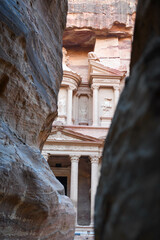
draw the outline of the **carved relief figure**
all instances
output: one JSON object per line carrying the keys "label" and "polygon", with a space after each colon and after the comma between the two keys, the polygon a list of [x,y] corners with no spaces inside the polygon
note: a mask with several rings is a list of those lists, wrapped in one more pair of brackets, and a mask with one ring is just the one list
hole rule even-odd
{"label": "carved relief figure", "polygon": [[66,103],[65,98],[61,97],[58,99],[58,113],[59,117],[61,115],[66,115]]}
{"label": "carved relief figure", "polygon": [[100,61],[95,52],[89,52],[88,54],[88,58],[96,61]]}
{"label": "carved relief figure", "polygon": [[87,119],[87,106],[84,106],[80,108],[80,113],[81,119],[82,121],[86,121]]}
{"label": "carved relief figure", "polygon": [[63,46],[62,50],[63,54],[63,64],[66,64],[64,65],[69,66],[69,56],[67,55],[67,51]]}
{"label": "carved relief figure", "polygon": [[112,107],[112,98],[110,98],[106,97],[105,99],[104,97],[104,102],[101,106],[103,111],[103,116],[107,116],[111,111]]}
{"label": "carved relief figure", "polygon": [[88,98],[86,96],[82,96],[80,99],[79,112],[79,121],[81,122],[88,123]]}

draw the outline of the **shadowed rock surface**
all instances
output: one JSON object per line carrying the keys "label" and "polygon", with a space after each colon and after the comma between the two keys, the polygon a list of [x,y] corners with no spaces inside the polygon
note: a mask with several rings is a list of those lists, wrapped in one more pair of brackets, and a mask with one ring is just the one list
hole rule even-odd
{"label": "shadowed rock surface", "polygon": [[0,3],[0,239],[13,240],[26,239],[63,239],[72,240],[74,233],[74,227],[75,215],[71,201],[65,196],[63,186],[57,181],[45,160],[40,154],[40,150],[50,131],[53,120],[57,113],[57,95],[62,77],[62,66],[61,68],[62,55],[61,50],[63,30],[65,26],[67,7],[67,1],[51,0],[52,1],[34,0],[36,1],[21,0],[15,1],[1,0]]}
{"label": "shadowed rock surface", "polygon": [[103,157],[103,161],[100,180],[97,192],[95,214],[95,240],[156,240],[160,239],[160,230],[159,226],[160,220],[160,159],[160,87],[160,23],[159,15],[160,9],[160,4],[159,0],[139,0],[136,23],[131,64],[131,75],[121,96],[105,145]]}

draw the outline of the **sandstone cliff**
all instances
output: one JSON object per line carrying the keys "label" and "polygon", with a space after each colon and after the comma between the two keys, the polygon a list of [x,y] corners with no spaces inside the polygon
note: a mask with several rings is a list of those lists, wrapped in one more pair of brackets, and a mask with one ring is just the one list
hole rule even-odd
{"label": "sandstone cliff", "polygon": [[159,189],[160,181],[160,149],[159,145],[160,141],[160,70],[160,21],[159,17],[160,7],[160,0],[139,0],[137,12],[131,64],[131,74],[120,99],[105,145],[101,175],[96,198],[95,221],[95,228],[96,240],[154,240],[160,239],[160,231],[159,227],[160,217],[160,193]]}
{"label": "sandstone cliff", "polygon": [[66,18],[67,4],[67,0],[45,0],[20,0],[14,1],[2,0],[0,3],[0,239],[13,239],[11,240],[28,239],[64,239],[72,240],[74,232],[74,222],[75,218],[72,203],[64,194],[63,186],[57,181],[45,160],[40,154],[40,150],[50,131],[52,122],[57,113],[57,96],[62,76],[61,55],[62,35]]}
{"label": "sandstone cliff", "polygon": [[[92,0],[87,1],[81,0],[69,0],[69,6],[67,18],[67,30],[64,35],[64,44],[67,44],[68,37],[68,33],[72,33],[72,37],[70,37],[70,45],[75,44],[83,38],[83,42],[88,41],[90,44],[94,42],[94,37],[114,37],[112,36],[127,37],[132,36],[135,17],[136,8],[137,0],[100,0],[102,1]],[[75,36],[74,35],[78,36],[78,40]],[[75,34],[73,30],[73,29],[75,29]]]}
{"label": "sandstone cliff", "polygon": [[85,57],[86,52],[94,51],[102,63],[107,66],[112,68],[129,72],[129,65],[131,48],[131,44],[135,19],[136,12],[136,8],[137,0],[91,0],[87,1],[81,0],[69,0],[69,10],[67,18],[67,28],[64,33],[63,38],[63,44],[66,49],[68,53],[69,58],[70,68],[75,71],[79,74],[85,79],[87,78],[87,73],[81,62],[79,69],[75,66],[76,62],[71,59],[73,59],[74,51],[79,53],[80,56],[82,51]]}
{"label": "sandstone cliff", "polygon": [[111,29],[112,26],[118,24],[122,27],[123,26],[130,28],[134,25],[134,17],[136,9],[136,4],[137,0],[103,0],[99,1],[95,0],[87,0],[89,1],[81,0],[69,0],[69,11],[67,19],[67,27],[79,27],[77,28],[86,27],[96,29],[98,30],[103,29]]}

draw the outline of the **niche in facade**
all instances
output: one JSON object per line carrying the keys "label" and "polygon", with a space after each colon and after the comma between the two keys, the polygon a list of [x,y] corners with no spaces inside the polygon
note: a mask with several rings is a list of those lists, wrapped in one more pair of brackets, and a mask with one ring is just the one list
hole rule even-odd
{"label": "niche in facade", "polygon": [[79,121],[79,125],[88,125],[89,119],[89,100],[87,95],[81,95],[79,98],[79,106],[78,111]]}

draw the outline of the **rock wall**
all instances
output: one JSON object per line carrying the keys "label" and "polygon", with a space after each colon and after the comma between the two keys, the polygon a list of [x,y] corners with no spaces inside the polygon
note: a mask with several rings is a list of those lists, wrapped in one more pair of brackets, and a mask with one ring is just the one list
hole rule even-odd
{"label": "rock wall", "polygon": [[86,1],[82,0],[69,0],[69,12],[67,18],[67,27],[76,27],[81,28],[86,27],[96,29],[98,30],[103,29],[108,29],[108,30],[112,28],[114,24],[120,27],[124,27],[128,28],[133,27],[134,23],[135,13],[137,0],[100,0],[102,1],[96,0],[90,0]]}
{"label": "rock wall", "polygon": [[61,51],[63,30],[65,26],[67,7],[67,0],[49,0],[11,0],[0,1],[0,239],[12,239],[16,240],[23,239],[30,239],[34,240],[39,239],[61,239],[72,240],[74,233],[74,227],[75,215],[71,201],[64,194],[64,190],[61,184],[57,181],[45,160],[41,155],[40,150],[50,131],[53,120],[57,113],[57,96],[62,76],[62,66],[61,68],[62,55]]}
{"label": "rock wall", "polygon": [[[69,0],[68,3],[67,28],[64,34],[64,45],[71,46],[79,45],[92,46],[95,41],[95,37],[101,37],[105,38],[108,37],[113,38],[111,37],[127,38],[132,36],[135,19],[136,11],[137,0],[122,0],[124,1],[118,0],[91,0],[87,1],[81,0]],[[73,31],[75,28],[75,32]]]}
{"label": "rock wall", "polygon": [[136,21],[131,63],[131,73],[120,99],[104,148],[101,176],[97,192],[95,214],[95,239],[98,240],[155,240],[160,239],[160,231],[159,227],[160,217],[160,193],[159,189],[160,181],[160,150],[159,146],[160,140],[160,80],[160,21],[159,16],[160,8],[160,4],[159,0],[139,0]]}
{"label": "rock wall", "polygon": [[70,67],[84,78],[87,78],[86,70],[83,66],[85,63],[80,64],[83,69],[82,71],[78,72],[78,68],[75,66],[76,62],[72,60],[77,52],[78,50],[80,58],[82,55],[80,52],[83,52],[83,59],[84,59],[87,52],[94,51],[103,64],[109,67],[129,72],[129,64],[130,60],[131,44],[135,19],[136,12],[136,8],[137,0],[91,0],[87,1],[81,0],[69,0],[69,11],[67,17],[67,28],[64,33],[63,38],[63,44],[67,51],[68,52]]}

